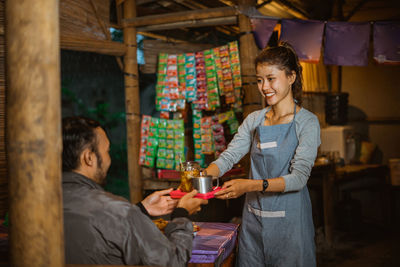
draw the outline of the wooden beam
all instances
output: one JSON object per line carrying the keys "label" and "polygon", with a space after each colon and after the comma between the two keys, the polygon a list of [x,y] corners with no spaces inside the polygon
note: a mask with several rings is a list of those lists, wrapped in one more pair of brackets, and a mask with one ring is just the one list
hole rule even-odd
{"label": "wooden beam", "polygon": [[156,39],[165,41],[169,42],[178,43],[187,43],[187,40],[183,40],[172,38],[164,35],[154,34],[156,33],[144,32],[138,31],[137,34],[138,34],[149,37]]}
{"label": "wooden beam", "polygon": [[7,147],[8,155],[10,210],[9,216],[10,222],[9,234],[10,266],[29,266],[34,267],[45,266],[64,267],[63,219],[62,206],[61,173],[61,155],[62,151],[61,124],[60,54],[59,39],[59,2],[52,0],[7,0],[6,11],[7,73],[8,77],[7,104]]}
{"label": "wooden beam", "polygon": [[76,51],[91,52],[108,55],[115,56],[122,56],[125,54],[126,48],[124,44],[122,43],[111,41],[90,39],[76,38],[65,36],[61,36],[60,43],[61,49],[72,50]]}
{"label": "wooden beam", "polygon": [[[125,91],[125,105],[126,115],[127,137],[127,147],[128,173],[130,193],[130,200],[132,203],[136,203],[142,200],[142,171],[139,162],[140,132],[140,124],[141,120],[140,113],[139,78],[137,59],[137,41],[136,37],[137,31],[135,27],[129,27],[125,25],[123,30],[124,38],[124,43],[126,46],[126,53],[124,57]],[[136,0],[125,0],[124,5],[124,19],[134,19],[136,16]]]}
{"label": "wooden beam", "polygon": [[265,0],[267,1],[263,1],[262,3],[256,5],[256,9],[258,9],[270,3],[271,2],[273,1],[271,0]]}
{"label": "wooden beam", "polygon": [[233,1],[227,0],[218,0],[218,2],[222,3],[228,6],[235,6],[235,2],[234,4]]}
{"label": "wooden beam", "polygon": [[[203,9],[207,9],[211,8],[207,6],[192,0],[174,0],[174,2],[178,3],[188,8],[194,10]],[[216,26],[215,29],[218,31],[228,35],[236,35],[236,33],[231,33],[234,31],[228,26],[224,26],[220,27],[217,25],[225,25],[234,24],[232,23],[226,22],[222,24],[218,22],[214,22],[216,23],[209,26]],[[237,18],[234,23],[235,24],[237,24]],[[207,24],[203,26],[208,26],[210,25]]]}
{"label": "wooden beam", "polygon": [[149,3],[157,2],[159,0],[136,0],[136,4],[137,6]]}
{"label": "wooden beam", "polygon": [[171,29],[187,28],[200,27],[211,26],[222,25],[226,25],[237,24],[237,16],[229,16],[231,17],[215,18],[197,20],[193,20],[180,22],[169,23],[165,24],[150,25],[142,27],[138,27],[137,30],[142,32],[149,31],[157,31]]}
{"label": "wooden beam", "polygon": [[301,17],[299,18],[304,19],[302,18],[308,19],[309,17],[309,15],[304,11],[298,8],[289,1],[287,0],[274,0],[276,1],[283,5],[290,10],[300,14]]}
{"label": "wooden beam", "polygon": [[138,27],[143,26],[162,24],[194,20],[207,19],[214,18],[227,17],[233,16],[238,14],[236,8],[230,7],[224,7],[222,8],[213,8],[201,10],[195,10],[180,12],[169,13],[167,14],[151,15],[142,17],[132,18],[125,18],[122,23],[125,27],[134,26]]}
{"label": "wooden beam", "polygon": [[353,10],[351,10],[347,16],[346,16],[344,20],[347,21],[360,9],[363,5],[369,1],[370,0],[361,0],[356,6]]}

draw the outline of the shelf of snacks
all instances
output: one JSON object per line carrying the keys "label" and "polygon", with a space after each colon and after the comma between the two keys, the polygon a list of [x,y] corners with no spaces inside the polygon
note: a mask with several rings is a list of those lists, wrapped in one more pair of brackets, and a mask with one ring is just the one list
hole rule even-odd
{"label": "shelf of snacks", "polygon": [[141,130],[141,139],[139,165],[156,170],[153,179],[145,179],[149,183],[155,183],[154,179],[158,179],[172,182],[179,179],[180,163],[187,161],[197,161],[203,169],[213,160],[217,158],[226,148],[228,143],[237,131],[242,110],[242,85],[239,56],[238,43],[234,41],[226,45],[192,53],[172,54],[160,53],[158,58],[156,92],[156,108],[160,113],[160,118],[142,115]]}

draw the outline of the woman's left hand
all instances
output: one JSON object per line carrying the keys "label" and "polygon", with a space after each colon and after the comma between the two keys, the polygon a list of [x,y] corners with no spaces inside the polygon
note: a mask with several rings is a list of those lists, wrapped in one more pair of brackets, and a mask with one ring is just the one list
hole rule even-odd
{"label": "woman's left hand", "polygon": [[248,179],[234,179],[229,181],[228,181],[223,184],[222,189],[214,194],[215,198],[222,199],[226,199],[237,198],[247,192],[248,185],[252,181]]}

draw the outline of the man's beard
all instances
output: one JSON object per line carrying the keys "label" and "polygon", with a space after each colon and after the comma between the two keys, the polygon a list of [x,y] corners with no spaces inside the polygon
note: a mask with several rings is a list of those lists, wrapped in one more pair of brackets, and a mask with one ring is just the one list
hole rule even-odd
{"label": "man's beard", "polygon": [[106,184],[106,182],[107,170],[103,170],[103,164],[102,159],[98,151],[95,151],[95,152],[97,159],[97,169],[95,174],[95,178],[98,184],[104,187]]}

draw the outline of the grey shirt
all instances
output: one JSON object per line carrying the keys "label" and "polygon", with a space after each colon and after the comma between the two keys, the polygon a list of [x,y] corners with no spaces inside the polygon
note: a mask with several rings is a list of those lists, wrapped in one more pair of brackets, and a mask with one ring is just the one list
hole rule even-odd
{"label": "grey shirt", "polygon": [[[296,113],[295,124],[296,133],[299,143],[290,165],[289,174],[283,176],[285,183],[285,192],[301,190],[306,185],[316,158],[318,148],[320,144],[320,128],[318,118],[312,113],[304,108],[302,108]],[[214,163],[217,165],[220,171],[219,176],[221,176],[229,170],[244,156],[250,151],[252,140],[256,127],[263,123],[265,115],[269,108],[264,109],[253,112],[247,116],[239,128],[237,133],[226,149]]]}
{"label": "grey shirt", "polygon": [[142,212],[138,206],[133,205],[123,198],[104,191],[98,184],[82,175],[72,172],[63,172],[63,193],[65,251],[66,263],[71,264],[132,265],[169,266],[186,266],[191,256],[193,237],[193,226],[189,219],[182,217],[174,219],[165,227],[165,236],[148,217]]}

